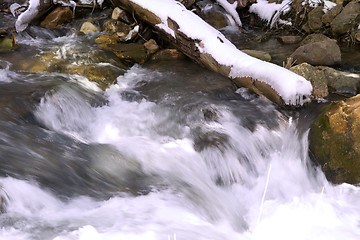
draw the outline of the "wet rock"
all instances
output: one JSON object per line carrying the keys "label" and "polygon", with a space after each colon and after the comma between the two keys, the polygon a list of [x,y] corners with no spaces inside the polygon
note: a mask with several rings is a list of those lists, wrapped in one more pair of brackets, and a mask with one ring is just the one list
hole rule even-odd
{"label": "wet rock", "polygon": [[308,15],[308,21],[307,23],[311,31],[314,32],[318,31],[322,26],[322,17],[324,14],[323,10],[323,6],[319,6],[310,11]]}
{"label": "wet rock", "polygon": [[346,182],[352,184],[360,183],[360,95],[356,96],[329,106],[315,121],[311,127],[309,135],[310,150],[312,154],[312,159],[321,166],[328,180],[334,183],[341,183]]}
{"label": "wet rock", "polygon": [[13,50],[17,47],[15,37],[11,37],[5,36],[7,37],[0,38],[0,53],[9,52]]}
{"label": "wet rock", "polygon": [[330,24],[337,15],[341,12],[343,8],[342,4],[337,4],[336,6],[332,8],[323,15],[321,21],[322,19],[323,24],[325,24],[327,26],[331,25]]}
{"label": "wet rock", "polygon": [[132,29],[129,25],[117,20],[112,19],[108,19],[110,20],[105,21],[104,26],[104,31],[105,31],[111,34],[116,34],[114,33],[120,32],[124,33],[126,36]]}
{"label": "wet rock", "polygon": [[95,39],[95,42],[100,45],[105,44],[105,45],[110,44],[116,44],[118,43],[117,38],[112,36],[107,35],[103,35]]}
{"label": "wet rock", "polygon": [[251,56],[264,61],[270,62],[271,60],[271,55],[269,53],[262,51],[257,50],[253,50],[243,49],[245,50],[240,50],[243,52]]}
{"label": "wet rock", "polygon": [[347,4],[344,8],[334,19],[331,23],[330,25],[331,27],[331,31],[335,36],[339,36],[345,34],[355,27],[357,27],[360,22],[360,2],[358,1],[351,1],[351,2]]}
{"label": "wet rock", "polygon": [[49,28],[52,29],[60,27],[63,24],[72,20],[73,16],[73,12],[71,11],[70,7],[57,7],[41,22],[40,26],[45,28]]}
{"label": "wet rock", "polygon": [[281,43],[286,44],[296,44],[300,42],[301,42],[302,38],[301,36],[278,36],[277,38]]}
{"label": "wet rock", "polygon": [[87,34],[92,33],[99,32],[100,30],[99,28],[92,23],[90,22],[84,22],[81,27],[80,30],[80,32]]}
{"label": "wet rock", "polygon": [[164,61],[171,60],[184,59],[185,57],[185,55],[181,52],[176,49],[164,49],[157,51],[151,58],[151,60],[156,61]]}
{"label": "wet rock", "polygon": [[159,50],[159,47],[154,39],[150,39],[150,40],[144,43],[144,45],[147,50],[148,54],[153,54]]}
{"label": "wet rock", "polygon": [[315,99],[327,97],[328,95],[327,79],[324,72],[306,63],[302,63],[302,64],[295,66],[294,66],[289,69],[297,74],[302,76],[311,82],[313,89],[312,95]]}
{"label": "wet rock", "polygon": [[104,90],[105,89],[109,87],[116,82],[116,79],[119,75],[123,73],[121,70],[115,70],[117,69],[106,67],[108,66],[103,66],[95,64],[90,64],[92,65],[70,65],[67,67],[65,72],[69,74],[77,74],[86,77],[89,81],[96,82],[100,88]]}
{"label": "wet rock", "polygon": [[357,94],[359,92],[360,88],[360,75],[358,74],[340,71],[334,69],[329,67],[321,66],[322,67],[318,67],[318,69],[324,72],[330,92],[331,92],[344,95],[349,95],[353,96]]}
{"label": "wet rock", "polygon": [[340,49],[335,40],[327,40],[323,41],[315,42],[306,44],[297,48],[291,56],[296,62],[298,64],[306,62],[312,65],[321,65],[328,66],[339,65],[341,62],[341,53]]}
{"label": "wet rock", "polygon": [[102,46],[104,49],[112,52],[123,61],[127,63],[132,64],[136,63],[141,64],[145,63],[148,57],[146,49],[143,44],[129,43],[120,43],[116,44],[109,44],[105,46]]}

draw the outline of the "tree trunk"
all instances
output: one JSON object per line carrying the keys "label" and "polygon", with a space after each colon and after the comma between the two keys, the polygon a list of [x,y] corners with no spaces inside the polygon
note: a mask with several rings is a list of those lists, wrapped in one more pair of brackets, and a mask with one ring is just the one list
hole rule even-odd
{"label": "tree trunk", "polygon": [[[232,79],[238,87],[247,87],[252,91],[280,105],[288,104],[295,105],[309,100],[308,91],[311,95],[311,85],[307,87],[306,94],[300,93],[293,89],[294,95],[290,100],[284,100],[275,86],[271,87],[269,83],[261,79],[257,80],[258,76],[270,79],[270,82],[277,82],[273,79],[279,77],[272,73],[275,77],[269,77],[270,73],[265,70],[257,71],[257,67],[266,69],[273,68],[280,73],[279,76],[296,82],[294,88],[297,88],[296,84],[306,85],[307,83],[300,83],[304,80],[306,82],[306,80],[299,76],[294,76],[287,70],[273,64],[264,62],[259,60],[259,63],[251,57],[241,52],[242,59],[236,59],[238,55],[232,58],[230,63],[221,63],[210,53],[205,50],[210,46],[203,46],[208,43],[200,38],[194,38],[181,31],[179,26],[183,26],[181,22],[173,20],[171,15],[165,20],[163,15],[157,14],[135,3],[137,0],[111,0],[114,6],[123,8],[131,13],[138,18],[146,22],[164,34],[175,47],[191,59],[214,71]],[[215,32],[211,29],[213,36],[213,40],[217,43],[209,47],[221,47],[227,44],[232,45],[230,49],[232,55],[234,51],[239,52],[220,32]],[[252,70],[247,71],[239,74],[243,68],[239,69],[233,66],[238,65],[238,61],[248,62],[248,60],[255,63],[250,69],[256,69],[255,77],[250,74]],[[200,23],[197,18],[195,24]],[[212,27],[206,24],[207,29]],[[202,20],[201,27],[204,27]],[[281,86],[279,90],[284,90]],[[185,9],[179,11],[188,11]],[[190,15],[184,15],[185,18]],[[226,51],[224,54],[228,54]]]}

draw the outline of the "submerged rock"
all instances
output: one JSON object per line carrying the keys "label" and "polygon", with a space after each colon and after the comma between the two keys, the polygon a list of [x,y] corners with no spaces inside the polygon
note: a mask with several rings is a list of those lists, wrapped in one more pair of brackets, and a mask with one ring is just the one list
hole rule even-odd
{"label": "submerged rock", "polygon": [[339,65],[341,62],[341,53],[340,49],[335,40],[326,40],[322,41],[316,42],[306,44],[297,48],[291,56],[296,62],[298,64],[305,62],[314,65],[323,65],[328,66]]}
{"label": "submerged rock", "polygon": [[356,96],[329,106],[315,121],[311,127],[309,135],[310,150],[312,154],[312,158],[316,163],[320,164],[328,180],[334,183],[342,183],[344,182],[353,184],[360,183],[360,95]]}
{"label": "submerged rock", "polygon": [[41,27],[48,28],[52,29],[60,27],[63,24],[72,20],[73,16],[73,12],[71,11],[70,7],[57,7],[40,23]]}

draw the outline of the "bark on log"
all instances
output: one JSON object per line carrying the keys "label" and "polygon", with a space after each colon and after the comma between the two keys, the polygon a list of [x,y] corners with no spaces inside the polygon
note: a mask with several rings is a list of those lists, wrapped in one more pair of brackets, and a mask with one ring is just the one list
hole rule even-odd
{"label": "bark on log", "polygon": [[[171,29],[170,31],[163,28],[164,22],[161,18],[154,13],[137,4],[132,0],[111,0],[114,6],[120,7],[128,11],[138,18],[146,22],[164,34],[175,47],[191,59],[198,63],[214,71],[232,79],[238,87],[247,87],[252,91],[282,106],[285,103],[280,94],[264,81],[259,82],[257,79],[250,78],[253,76],[239,76],[231,77],[233,75],[231,65],[220,64],[212,55],[203,50],[205,47],[200,39],[195,39],[185,34],[184,32],[180,31],[179,24],[168,15],[166,26]],[[219,32],[218,40],[220,44],[227,41]],[[293,101],[299,101],[296,99],[289,103],[295,105]],[[304,100],[301,98],[300,102]]]}

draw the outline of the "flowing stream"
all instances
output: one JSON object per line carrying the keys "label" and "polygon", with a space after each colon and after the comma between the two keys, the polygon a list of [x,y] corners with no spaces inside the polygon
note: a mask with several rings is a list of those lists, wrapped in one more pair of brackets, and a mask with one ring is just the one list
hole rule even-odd
{"label": "flowing stream", "polygon": [[[1,194],[5,203],[0,218],[0,239],[53,239],[57,240],[90,239],[123,239],[190,240],[275,239],[360,240],[360,187],[346,184],[334,186],[327,181],[320,169],[313,165],[308,156],[307,132],[311,121],[311,110],[297,112],[280,111],[272,104],[242,88],[235,91],[228,79],[211,72],[187,60],[151,63],[143,66],[136,65],[127,70],[121,70],[116,84],[103,91],[96,84],[79,75],[43,71],[33,72],[22,70],[20,65],[24,62],[32,62],[35,56],[45,52],[57,52],[58,56],[75,64],[84,61],[85,55],[77,55],[76,59],[69,59],[68,53],[94,51],[93,36],[54,36],[47,32],[38,33],[36,38],[24,34],[18,37],[21,48],[12,53],[0,55],[0,174]],[[104,63],[115,67],[111,61]]]}

